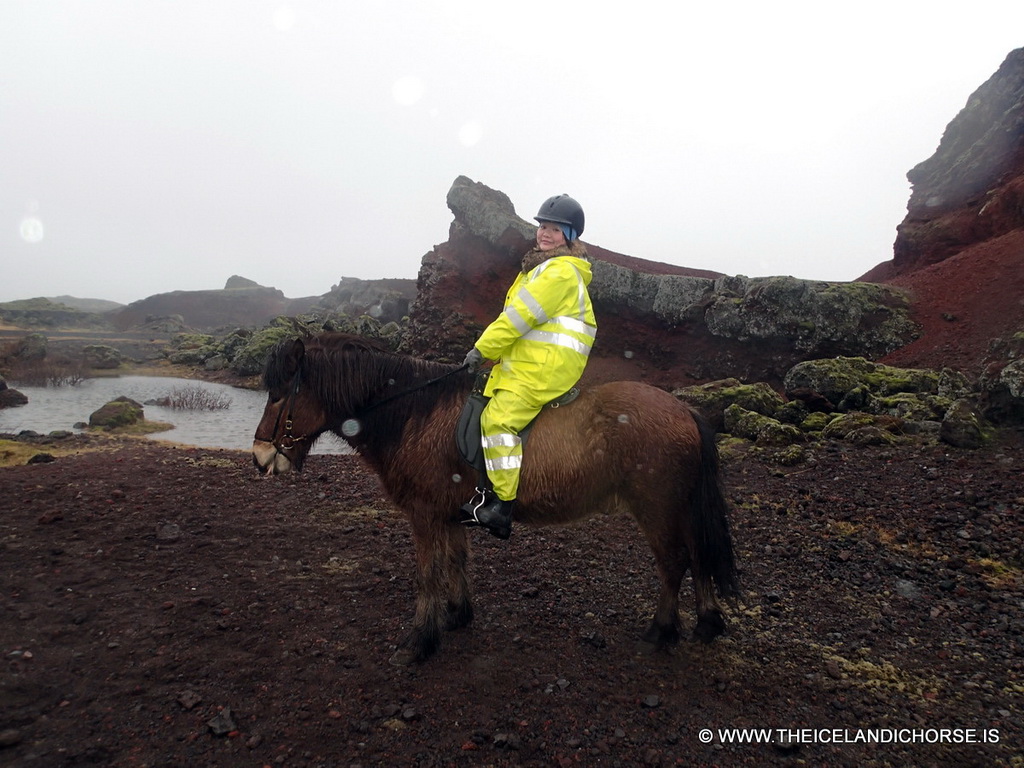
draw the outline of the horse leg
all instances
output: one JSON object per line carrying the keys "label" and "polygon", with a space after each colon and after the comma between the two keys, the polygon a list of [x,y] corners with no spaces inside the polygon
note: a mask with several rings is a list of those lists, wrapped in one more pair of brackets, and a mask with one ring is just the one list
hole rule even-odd
{"label": "horse leg", "polygon": [[460,524],[449,524],[447,528],[449,545],[447,549],[448,558],[447,573],[447,596],[445,629],[454,630],[462,628],[470,624],[474,616],[466,568],[468,559],[468,542],[466,528]]}
{"label": "horse leg", "polygon": [[653,652],[677,644],[681,637],[681,624],[678,608],[678,595],[682,580],[690,561],[689,554],[685,547],[677,545],[674,541],[675,537],[671,537],[667,543],[664,539],[657,543],[652,542],[661,588],[656,612],[650,624],[641,637],[638,650],[642,652]]}
{"label": "horse leg", "polygon": [[694,558],[691,568],[694,586],[697,620],[693,633],[695,638],[706,644],[711,642],[725,631],[725,622],[724,615],[715,593],[715,589],[712,579],[702,566],[698,558]]}
{"label": "horse leg", "polygon": [[448,612],[446,586],[450,577],[450,537],[447,521],[427,508],[421,508],[410,514],[417,564],[417,589],[416,606],[412,629],[400,643],[390,660],[394,665],[406,665],[426,660],[435,653],[439,646],[446,616]]}

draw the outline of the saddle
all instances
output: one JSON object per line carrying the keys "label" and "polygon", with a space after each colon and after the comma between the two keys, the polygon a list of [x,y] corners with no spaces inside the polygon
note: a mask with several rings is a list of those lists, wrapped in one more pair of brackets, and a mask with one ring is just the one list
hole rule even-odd
{"label": "saddle", "polygon": [[[456,427],[455,439],[460,454],[465,461],[478,472],[480,486],[485,484],[489,487],[481,442],[480,417],[489,400],[483,393],[490,371],[484,371],[477,375],[473,388],[460,414]],[[564,394],[544,405],[544,408],[557,408],[573,402],[580,394],[579,388],[574,386]],[[528,436],[537,417],[523,428],[519,434],[524,452]]]}

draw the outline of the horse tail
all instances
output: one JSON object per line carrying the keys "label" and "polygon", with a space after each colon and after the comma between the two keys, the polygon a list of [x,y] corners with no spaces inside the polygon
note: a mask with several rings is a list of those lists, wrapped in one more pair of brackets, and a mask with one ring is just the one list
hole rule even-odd
{"label": "horse tail", "polygon": [[718,452],[714,437],[714,432],[706,420],[694,410],[692,414],[698,428],[701,443],[699,476],[690,496],[691,517],[699,561],[703,571],[711,577],[721,596],[726,598],[737,597],[740,592],[728,516],[729,509],[722,486]]}

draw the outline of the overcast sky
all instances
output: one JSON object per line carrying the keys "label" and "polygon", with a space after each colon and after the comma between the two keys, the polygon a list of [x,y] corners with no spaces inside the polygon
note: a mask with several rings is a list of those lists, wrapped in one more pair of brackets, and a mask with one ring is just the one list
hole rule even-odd
{"label": "overcast sky", "polygon": [[266,0],[0,0],[0,301],[65,294],[130,302],[163,291],[220,288],[233,273],[279,288],[289,297],[323,294],[342,278],[416,277],[422,256],[447,238],[451,216],[444,197],[459,174],[506,193],[526,220],[550,194],[570,193],[583,204],[588,218],[584,241],[646,259],[749,276],[783,274],[809,279],[852,280],[888,258],[911,191],[905,173],[933,154],[947,125],[1012,49],[1024,45],[1024,1],[962,3],[890,1],[876,2],[557,2]]}

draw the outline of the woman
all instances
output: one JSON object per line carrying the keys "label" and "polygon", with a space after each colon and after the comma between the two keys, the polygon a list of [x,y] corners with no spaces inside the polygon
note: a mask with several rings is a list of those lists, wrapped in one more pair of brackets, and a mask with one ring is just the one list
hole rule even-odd
{"label": "woman", "polygon": [[582,376],[596,333],[596,322],[587,287],[591,280],[591,269],[584,245],[578,240],[584,229],[584,212],[577,201],[565,194],[546,199],[535,218],[539,222],[535,247],[523,256],[521,272],[507,293],[503,312],[486,328],[464,360],[469,370],[476,371],[485,359],[499,361],[492,370],[484,392],[490,399],[481,416],[482,444],[488,478],[494,488],[484,491],[462,508],[467,525],[481,525],[498,538],[509,539],[522,458],[520,432],[546,404],[568,391]]}

